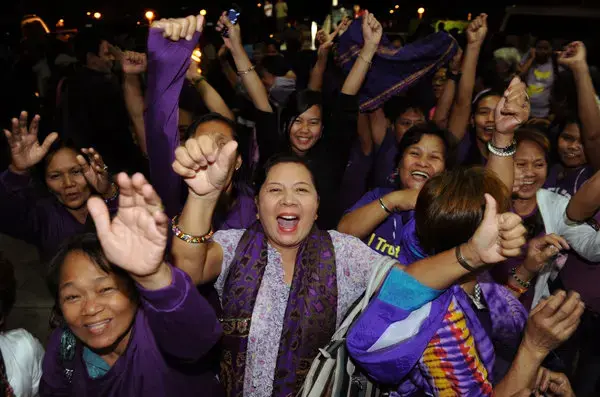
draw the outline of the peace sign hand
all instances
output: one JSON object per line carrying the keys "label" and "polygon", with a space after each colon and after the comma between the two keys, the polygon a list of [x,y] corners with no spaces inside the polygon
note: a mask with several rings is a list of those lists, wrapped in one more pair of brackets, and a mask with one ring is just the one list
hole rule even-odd
{"label": "peace sign hand", "polygon": [[58,139],[58,134],[54,132],[47,136],[43,143],[40,145],[38,139],[38,135],[40,116],[36,114],[27,128],[28,117],[28,113],[23,110],[20,115],[19,119],[13,118],[11,132],[3,130],[9,144],[11,153],[11,169],[15,172],[20,173],[24,173],[41,161],[48,152],[51,146]]}
{"label": "peace sign hand", "polygon": [[183,177],[190,188],[191,192],[199,196],[210,198],[218,198],[222,190],[226,188],[227,181],[234,171],[237,154],[237,142],[231,141],[224,145],[219,146],[212,136],[204,135],[195,138],[191,138],[186,141],[185,145],[177,148],[175,152],[176,159],[173,164],[173,168],[176,173]]}

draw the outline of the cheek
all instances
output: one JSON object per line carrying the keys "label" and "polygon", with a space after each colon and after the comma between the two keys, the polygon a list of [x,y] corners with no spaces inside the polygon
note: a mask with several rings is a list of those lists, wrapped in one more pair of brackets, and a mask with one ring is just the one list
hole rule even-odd
{"label": "cheek", "polygon": [[59,193],[62,188],[62,184],[60,180],[56,180],[46,179],[46,184],[49,190],[54,193],[57,194]]}
{"label": "cheek", "polygon": [[60,309],[62,313],[63,317],[67,324],[73,326],[77,326],[78,319],[81,311],[80,303],[60,303]]}

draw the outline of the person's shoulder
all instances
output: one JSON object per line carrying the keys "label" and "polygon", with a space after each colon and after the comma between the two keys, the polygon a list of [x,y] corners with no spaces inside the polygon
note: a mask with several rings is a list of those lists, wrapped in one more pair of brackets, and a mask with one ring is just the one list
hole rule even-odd
{"label": "person's shoulder", "polygon": [[38,339],[33,336],[30,332],[24,329],[15,329],[10,331],[3,333],[1,337],[4,341],[14,346],[29,346],[33,348],[36,348],[41,345]]}

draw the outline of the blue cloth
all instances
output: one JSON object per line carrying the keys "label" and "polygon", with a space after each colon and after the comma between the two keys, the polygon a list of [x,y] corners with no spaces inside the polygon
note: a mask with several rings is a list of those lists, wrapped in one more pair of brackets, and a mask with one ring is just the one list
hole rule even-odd
{"label": "blue cloth", "polygon": [[[444,291],[436,290],[423,285],[410,275],[401,269],[394,267],[390,272],[383,285],[379,294],[378,298],[382,301],[407,311],[414,311],[427,303],[434,300],[441,295]],[[397,291],[402,291],[401,295]]]}
{"label": "blue cloth", "polygon": [[87,347],[84,347],[83,352],[83,357],[86,367],[88,374],[92,379],[96,379],[102,377],[111,369],[107,362]]}

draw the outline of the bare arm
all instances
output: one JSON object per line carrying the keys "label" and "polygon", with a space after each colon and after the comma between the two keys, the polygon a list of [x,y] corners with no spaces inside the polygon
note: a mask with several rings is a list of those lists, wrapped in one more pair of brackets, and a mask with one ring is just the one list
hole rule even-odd
{"label": "bare arm", "polygon": [[576,222],[583,222],[595,216],[595,215],[600,208],[600,171],[598,171],[585,183],[581,187],[569,202],[566,212],[569,219]]}
{"label": "bare arm", "polygon": [[455,96],[456,90],[456,82],[449,78],[445,84],[444,90],[442,94],[438,100],[433,118],[433,120],[438,127],[446,130],[449,126],[449,116]]}
{"label": "bare arm", "polygon": [[488,30],[487,23],[487,14],[480,14],[469,26],[466,33],[468,41],[461,69],[462,75],[458,85],[458,90],[456,94],[456,98],[448,123],[448,128],[455,138],[457,142],[461,141],[466,133],[469,122],[473,93],[475,82],[477,64],[482,45]]}
{"label": "bare arm", "polygon": [[137,141],[140,148],[144,154],[147,154],[146,137],[144,123],[144,97],[142,91],[140,79],[137,75],[126,74],[124,78],[123,87],[126,107],[133,125],[134,130]]}
{"label": "bare arm", "polygon": [[274,112],[269,102],[267,92],[260,78],[256,72],[242,45],[239,25],[232,25],[225,13],[221,16],[217,28],[218,32],[226,27],[230,33],[228,38],[224,38],[225,44],[230,50],[234,59],[238,72],[241,76],[243,84],[254,105],[258,110],[269,113]]}
{"label": "bare arm", "polygon": [[231,87],[235,88],[238,82],[237,75],[231,66],[227,58],[227,54],[229,51],[226,45],[223,45],[218,53],[218,57],[221,67],[221,69],[227,80],[230,83]]}
{"label": "bare arm", "polygon": [[527,75],[529,71],[533,65],[535,58],[535,49],[531,48],[529,53],[529,57],[527,59],[523,64],[518,66],[518,72],[522,80],[525,80]]}
{"label": "bare arm", "polygon": [[202,78],[193,82],[194,86],[200,95],[205,104],[209,110],[209,111],[220,114],[225,117],[231,120],[234,120],[234,115],[218,92],[210,85],[206,79]]}
{"label": "bare arm", "polygon": [[600,156],[597,155],[600,151],[600,110],[596,101],[596,95],[586,59],[586,50],[584,44],[580,42],[575,42],[566,47],[566,51],[561,52],[558,62],[570,68],[574,75],[578,98],[578,113],[582,126],[582,138],[584,145],[585,154],[589,162],[596,171],[600,170]]}
{"label": "bare arm", "polygon": [[369,121],[370,125],[371,139],[372,143],[376,146],[380,146],[383,142],[385,138],[388,126],[388,122],[383,109],[384,108],[380,108],[369,114]]}

